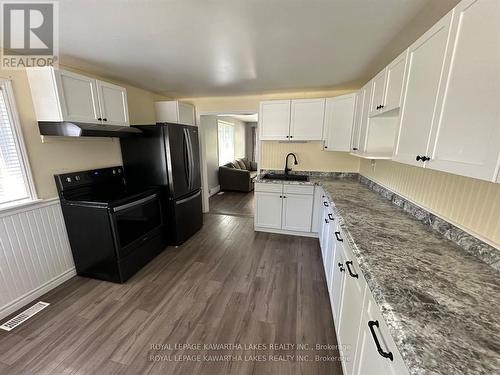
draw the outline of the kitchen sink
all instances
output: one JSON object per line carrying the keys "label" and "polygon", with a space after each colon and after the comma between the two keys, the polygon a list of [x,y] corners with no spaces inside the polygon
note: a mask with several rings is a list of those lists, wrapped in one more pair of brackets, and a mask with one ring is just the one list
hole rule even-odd
{"label": "kitchen sink", "polygon": [[272,173],[268,173],[263,176],[263,179],[276,180],[297,181],[309,181],[309,176],[305,175],[293,174],[284,174]]}

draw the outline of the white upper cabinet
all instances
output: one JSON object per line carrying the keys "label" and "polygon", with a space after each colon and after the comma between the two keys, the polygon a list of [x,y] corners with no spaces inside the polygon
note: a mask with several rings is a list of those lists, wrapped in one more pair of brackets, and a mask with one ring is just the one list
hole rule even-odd
{"label": "white upper cabinet", "polygon": [[160,101],[155,103],[156,119],[157,122],[177,123],[187,125],[196,125],[195,114],[195,110],[194,106],[188,103],[176,101]]}
{"label": "white upper cabinet", "polygon": [[407,50],[399,56],[388,65],[387,68],[384,100],[382,110],[386,112],[400,107],[402,102],[402,98],[406,66],[408,51]]}
{"label": "white upper cabinet", "polygon": [[323,131],[325,111],[325,101],[324,97],[319,99],[299,99],[291,101],[290,140],[323,140]]}
{"label": "white upper cabinet", "polygon": [[54,77],[56,82],[62,117],[59,121],[70,121],[81,122],[100,123],[101,115],[99,107],[96,80],[79,74],[65,71],[54,71]]}
{"label": "white upper cabinet", "polygon": [[384,102],[384,94],[387,69],[385,68],[372,79],[371,84],[372,88],[371,89],[370,112],[370,116],[376,115],[382,107]]}
{"label": "white upper cabinet", "polygon": [[55,122],[68,121],[115,125],[129,125],[126,92],[125,88],[79,74],[62,70],[56,70],[50,67],[30,68],[26,69],[29,82],[36,115],[37,121],[48,121]]}
{"label": "white upper cabinet", "polygon": [[325,119],[324,123],[325,143],[324,147],[325,151],[350,151],[351,147],[351,139],[354,120],[356,99],[357,94],[350,94],[326,99]]}
{"label": "white upper cabinet", "polygon": [[427,157],[428,153],[429,135],[436,121],[436,104],[442,83],[443,72],[446,52],[448,44],[451,17],[451,13],[439,21],[409,48],[408,61],[408,74],[404,98],[400,116],[399,133],[393,159],[400,162],[415,165],[423,165],[422,157]]}
{"label": "white upper cabinet", "polygon": [[291,104],[290,100],[273,100],[271,101],[264,101],[260,102],[259,114],[259,118],[260,140],[288,140],[290,133],[290,108]]}
{"label": "white upper cabinet", "polygon": [[407,59],[408,51],[405,51],[395,59],[383,70],[372,79],[371,84],[372,87],[370,103],[370,109],[369,116],[375,116],[398,108],[401,106],[403,89],[405,77]]}
{"label": "white upper cabinet", "polygon": [[97,89],[102,121],[104,124],[113,125],[119,125],[126,126],[129,124],[127,100],[127,96],[126,91],[123,87],[102,81],[97,80]]}
{"label": "white upper cabinet", "polygon": [[351,142],[350,149],[351,147],[351,152],[357,152],[359,149],[361,129],[361,124],[365,97],[366,91],[364,87],[356,93],[355,102],[354,119],[352,131]]}
{"label": "white upper cabinet", "polygon": [[447,59],[449,66],[446,72],[444,84],[445,88],[440,113],[436,116],[438,120],[436,128],[431,137],[430,144],[435,146],[429,152],[430,160],[425,167],[494,182],[500,154],[500,1],[478,0],[463,0],[455,9],[452,25],[449,51]]}
{"label": "white upper cabinet", "polygon": [[357,146],[358,150],[354,150],[355,153],[362,153],[366,151],[368,133],[369,117],[369,113],[371,93],[371,88],[372,86],[370,81],[360,90],[364,92],[364,97],[362,110],[359,128],[359,142]]}
{"label": "white upper cabinet", "polygon": [[307,141],[322,140],[323,134],[325,103],[325,98],[319,99],[276,100],[260,102],[259,117],[260,140],[288,140]]}

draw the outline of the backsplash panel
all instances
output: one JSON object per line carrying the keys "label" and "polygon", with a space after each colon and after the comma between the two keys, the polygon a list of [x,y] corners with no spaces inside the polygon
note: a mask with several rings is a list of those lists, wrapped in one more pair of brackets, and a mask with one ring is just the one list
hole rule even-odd
{"label": "backsplash panel", "polygon": [[378,160],[373,170],[370,160],[362,160],[360,166],[360,174],[395,192],[455,225],[468,231],[494,246],[500,249],[500,184],[455,175],[427,169],[414,167],[395,162]]}
{"label": "backsplash panel", "polygon": [[260,168],[267,169],[283,170],[285,162],[286,155],[291,152],[297,156],[298,161],[298,165],[293,165],[291,159],[289,165],[293,170],[312,171],[317,171],[354,172],[358,172],[359,168],[359,158],[355,157],[344,152],[329,152],[323,151],[323,142],[289,142],[267,141],[260,142],[261,151],[260,149],[261,159]]}

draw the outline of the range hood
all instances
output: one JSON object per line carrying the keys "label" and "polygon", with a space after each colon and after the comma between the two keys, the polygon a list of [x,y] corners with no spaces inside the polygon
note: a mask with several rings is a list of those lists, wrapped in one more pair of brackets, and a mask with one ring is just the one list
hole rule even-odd
{"label": "range hood", "polygon": [[136,128],[128,126],[122,126],[72,122],[62,121],[64,122],[39,121],[38,123],[40,134],[46,136],[84,137],[125,137],[142,134],[142,131]]}

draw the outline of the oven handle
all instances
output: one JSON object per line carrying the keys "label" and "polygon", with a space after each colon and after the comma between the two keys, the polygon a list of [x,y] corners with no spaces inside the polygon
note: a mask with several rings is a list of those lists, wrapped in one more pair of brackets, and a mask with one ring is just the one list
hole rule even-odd
{"label": "oven handle", "polygon": [[149,196],[133,202],[126,204],[113,208],[113,211],[114,213],[130,208],[144,203],[155,199],[158,197],[158,194],[154,194],[154,195]]}

